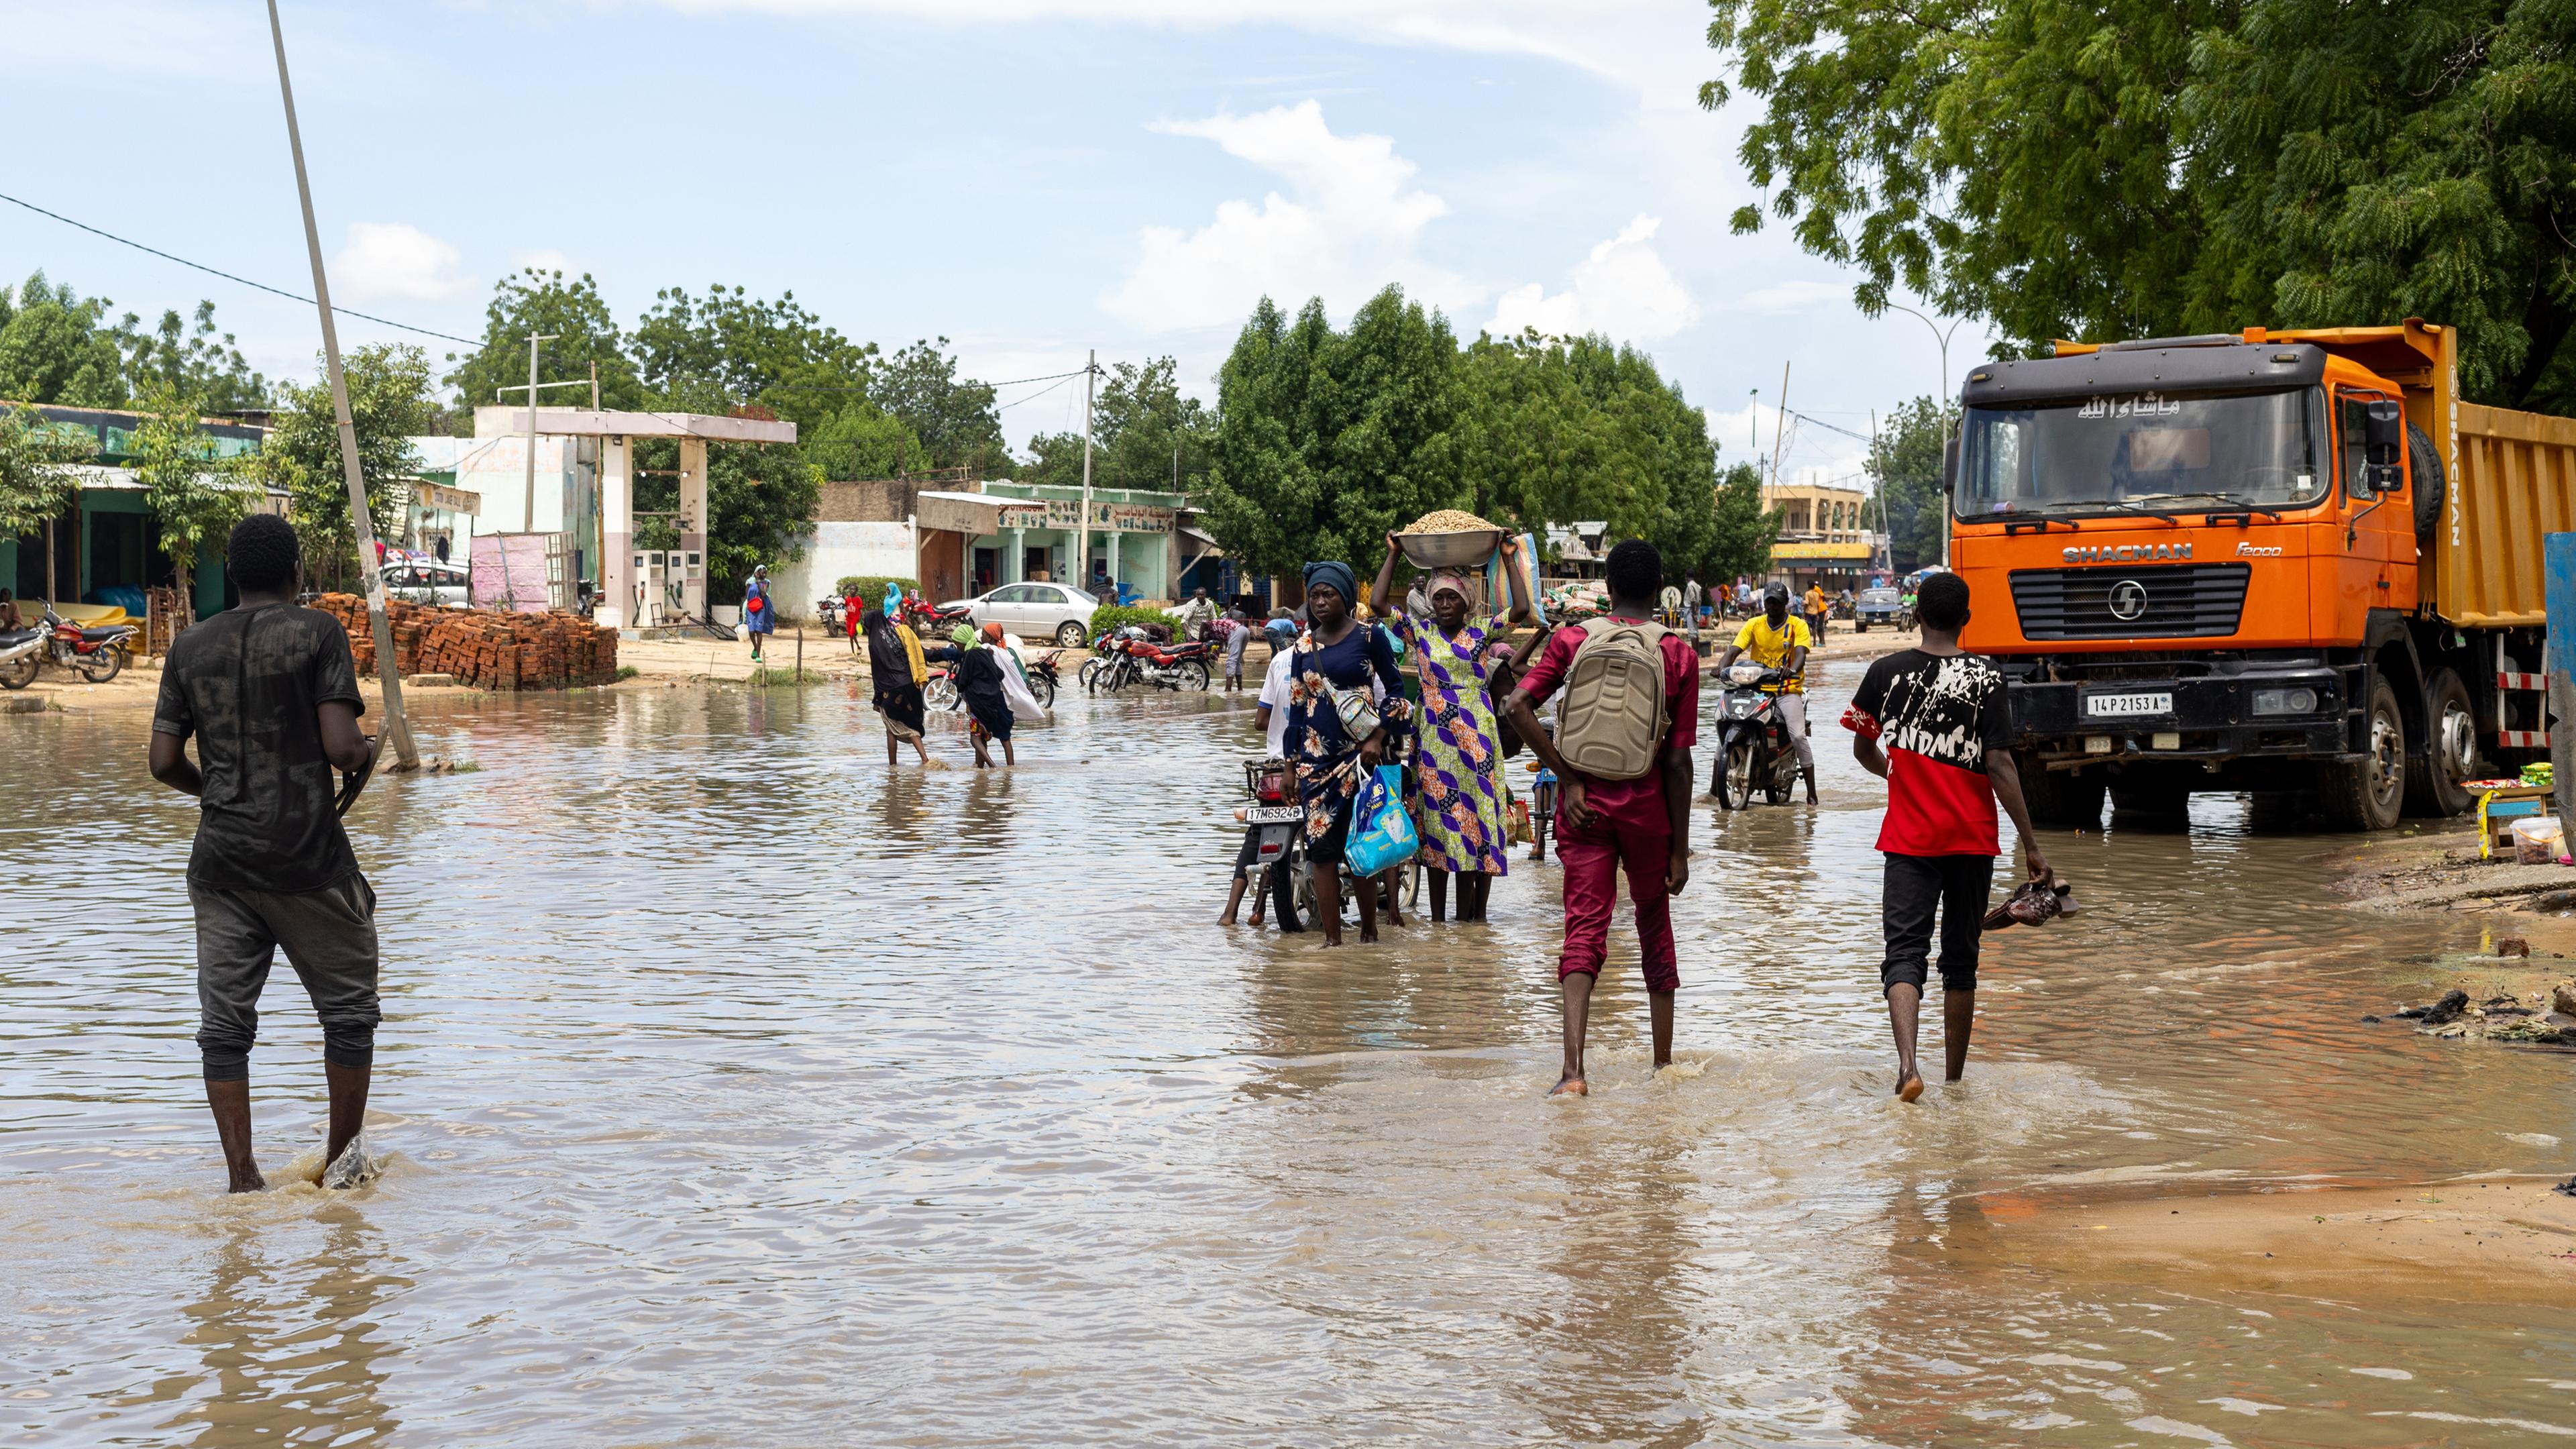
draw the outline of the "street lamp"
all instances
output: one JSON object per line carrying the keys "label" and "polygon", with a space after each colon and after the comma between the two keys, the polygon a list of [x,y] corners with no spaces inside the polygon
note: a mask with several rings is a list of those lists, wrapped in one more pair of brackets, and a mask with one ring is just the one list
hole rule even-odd
{"label": "street lamp", "polygon": [[[1947,347],[1951,336],[1964,319],[1954,319],[1947,329],[1942,328],[1933,318],[1915,309],[1888,301],[1885,306],[1922,320],[1935,337],[1939,348],[1942,383],[1939,405],[1945,413],[1951,401],[1947,355]],[[1941,563],[1945,569],[1949,563],[1949,529],[1945,526],[1941,532]],[[1944,504],[1946,514],[1949,504],[1945,497]]]}

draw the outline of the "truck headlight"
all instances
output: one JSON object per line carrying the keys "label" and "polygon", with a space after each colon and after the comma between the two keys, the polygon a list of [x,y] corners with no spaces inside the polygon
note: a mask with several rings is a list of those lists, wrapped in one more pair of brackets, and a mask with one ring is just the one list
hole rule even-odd
{"label": "truck headlight", "polygon": [[2261,688],[2252,693],[2252,713],[2260,715],[2312,714],[2318,707],[2318,695],[2314,689],[2306,687]]}

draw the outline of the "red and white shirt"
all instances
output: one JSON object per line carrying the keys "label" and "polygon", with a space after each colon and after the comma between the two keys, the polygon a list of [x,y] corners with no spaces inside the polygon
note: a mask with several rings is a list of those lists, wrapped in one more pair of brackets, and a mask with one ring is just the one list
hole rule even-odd
{"label": "red and white shirt", "polygon": [[1844,726],[1878,741],[1889,762],[1889,803],[1876,847],[1883,852],[1905,856],[1996,855],[2000,849],[1996,801],[1985,763],[1986,750],[2008,746],[2010,734],[2004,679],[1990,663],[1971,655],[1938,656],[1914,648],[1884,657],[1872,664],[1843,719]]}

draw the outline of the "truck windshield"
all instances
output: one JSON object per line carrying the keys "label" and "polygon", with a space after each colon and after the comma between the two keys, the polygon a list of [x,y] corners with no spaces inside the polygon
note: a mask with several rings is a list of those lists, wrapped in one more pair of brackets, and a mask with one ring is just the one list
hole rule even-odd
{"label": "truck windshield", "polygon": [[2296,509],[2317,503],[2330,491],[2331,470],[2318,466],[2325,453],[2324,399],[2318,388],[2273,392],[2178,397],[2153,393],[2068,399],[2013,407],[1973,407],[1966,410],[1955,507],[1963,521],[2018,514],[2139,513],[2234,504]]}

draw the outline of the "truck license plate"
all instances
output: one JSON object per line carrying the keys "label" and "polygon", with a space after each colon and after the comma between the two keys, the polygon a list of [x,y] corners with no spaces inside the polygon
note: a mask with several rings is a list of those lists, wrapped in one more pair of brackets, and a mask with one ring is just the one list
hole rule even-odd
{"label": "truck license plate", "polygon": [[2170,715],[2173,710],[2173,696],[2170,691],[2126,693],[2096,693],[2085,697],[2085,715],[2089,718],[2120,718]]}
{"label": "truck license plate", "polygon": [[1247,811],[1247,823],[1254,825],[1270,825],[1296,823],[1305,818],[1302,807],[1290,805],[1286,806],[1254,806]]}

